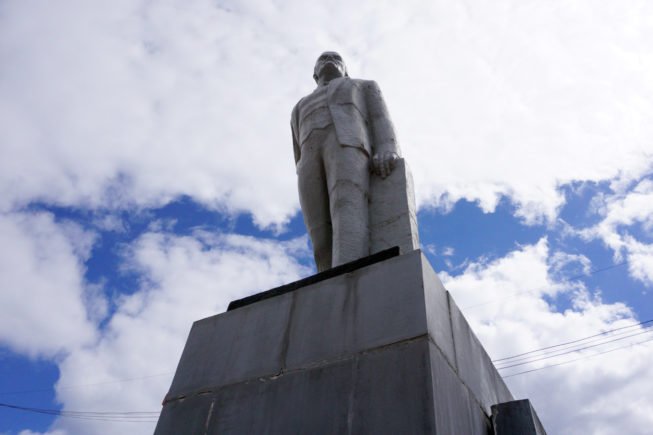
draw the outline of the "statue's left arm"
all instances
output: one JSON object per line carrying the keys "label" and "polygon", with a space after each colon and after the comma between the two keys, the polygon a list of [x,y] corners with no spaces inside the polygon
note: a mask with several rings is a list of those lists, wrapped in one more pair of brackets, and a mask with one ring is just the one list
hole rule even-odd
{"label": "statue's left arm", "polygon": [[372,169],[378,175],[384,178],[391,173],[397,159],[399,159],[400,152],[393,125],[384,100],[378,84],[374,81],[367,81],[365,86],[368,117],[370,132],[372,143]]}

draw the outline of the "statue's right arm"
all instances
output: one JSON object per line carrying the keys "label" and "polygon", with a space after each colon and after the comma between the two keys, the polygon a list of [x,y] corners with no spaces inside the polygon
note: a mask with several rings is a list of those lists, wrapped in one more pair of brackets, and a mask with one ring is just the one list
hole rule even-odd
{"label": "statue's right arm", "polygon": [[296,165],[299,162],[300,156],[300,151],[301,153],[298,137],[298,105],[296,105],[293,110],[291,116],[291,125],[293,145],[294,156]]}

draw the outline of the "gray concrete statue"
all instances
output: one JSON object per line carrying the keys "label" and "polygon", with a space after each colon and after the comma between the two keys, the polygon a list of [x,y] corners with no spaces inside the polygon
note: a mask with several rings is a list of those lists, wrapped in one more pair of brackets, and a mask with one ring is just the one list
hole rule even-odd
{"label": "gray concrete statue", "polygon": [[402,253],[418,247],[412,179],[400,153],[393,126],[377,82],[349,78],[345,64],[337,52],[324,52],[316,61],[313,75],[318,87],[309,95],[301,99],[293,109],[291,119],[294,153],[298,177],[300,202],[306,226],[312,241],[317,268],[320,272],[393,246],[400,246]]}

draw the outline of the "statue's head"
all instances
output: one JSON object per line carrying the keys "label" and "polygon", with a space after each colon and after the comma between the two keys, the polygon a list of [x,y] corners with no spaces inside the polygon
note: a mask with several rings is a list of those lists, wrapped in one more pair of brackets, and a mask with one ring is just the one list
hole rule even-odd
{"label": "statue's head", "polygon": [[330,51],[326,51],[319,56],[315,64],[313,78],[317,83],[321,73],[328,73],[331,75],[348,77],[346,66],[341,56],[336,52]]}

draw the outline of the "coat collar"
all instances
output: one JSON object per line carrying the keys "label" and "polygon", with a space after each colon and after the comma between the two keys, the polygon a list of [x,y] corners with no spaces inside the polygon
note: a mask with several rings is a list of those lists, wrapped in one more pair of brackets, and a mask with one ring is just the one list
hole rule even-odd
{"label": "coat collar", "polygon": [[333,95],[338,88],[350,78],[346,77],[340,77],[335,79],[331,80],[327,86],[327,99],[330,100]]}

